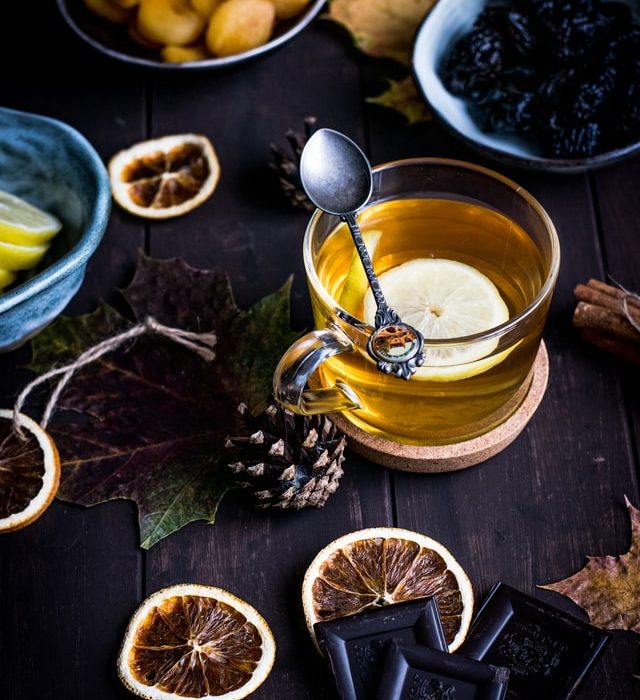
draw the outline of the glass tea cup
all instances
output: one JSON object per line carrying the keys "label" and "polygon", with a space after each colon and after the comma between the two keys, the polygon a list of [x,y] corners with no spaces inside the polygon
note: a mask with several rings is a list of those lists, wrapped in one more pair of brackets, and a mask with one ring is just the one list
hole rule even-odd
{"label": "glass tea cup", "polygon": [[[425,278],[437,273],[445,281],[451,270],[481,281],[490,305],[504,309],[504,319],[493,327],[454,337],[425,337],[426,361],[409,381],[382,373],[366,351],[372,330],[372,304],[363,272],[347,228],[337,217],[317,210],[309,222],[303,244],[303,255],[316,329],[296,341],[282,357],[274,374],[274,394],[281,405],[298,414],[341,412],[347,420],[367,432],[399,443],[419,445],[446,445],[474,438],[495,428],[515,411],[526,397],[560,263],[559,243],[553,223],[540,204],[513,181],[478,165],[444,159],[420,158],[387,163],[373,169],[373,194],[357,218],[385,291],[385,274],[397,268],[394,291],[400,286],[400,307],[387,291],[387,300],[405,321],[416,324],[404,316],[424,295]],[[424,309],[447,321],[449,299],[464,297],[464,289],[454,289],[441,309]]]}

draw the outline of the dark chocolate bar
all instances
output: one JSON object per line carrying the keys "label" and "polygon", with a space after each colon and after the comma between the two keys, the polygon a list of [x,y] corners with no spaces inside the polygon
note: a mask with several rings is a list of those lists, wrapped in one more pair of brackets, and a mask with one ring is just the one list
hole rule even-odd
{"label": "dark chocolate bar", "polygon": [[574,696],[577,689],[608,644],[611,635],[577,618],[499,582],[492,589],[477,615],[467,638],[460,652],[470,658],[510,668],[510,679],[507,697],[511,700],[566,700]]}
{"label": "dark chocolate bar", "polygon": [[364,612],[315,624],[314,629],[320,648],[330,662],[335,678],[337,690],[342,700],[374,700],[389,641],[393,638],[406,643],[421,644],[442,651],[448,649],[441,623],[435,598],[429,597],[368,610]]}
{"label": "dark chocolate bar", "polygon": [[437,651],[418,645],[406,645],[393,640],[389,647],[376,700],[501,700],[505,697],[509,675],[508,669],[471,660],[455,654],[450,654]]}

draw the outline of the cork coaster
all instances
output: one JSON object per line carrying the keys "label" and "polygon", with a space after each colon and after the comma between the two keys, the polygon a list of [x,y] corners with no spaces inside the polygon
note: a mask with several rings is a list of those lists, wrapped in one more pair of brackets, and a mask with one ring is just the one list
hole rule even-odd
{"label": "cork coaster", "polygon": [[533,375],[526,397],[520,406],[505,422],[482,436],[450,445],[436,446],[418,446],[399,443],[374,435],[369,434],[353,424],[338,413],[331,416],[334,423],[348,438],[348,445],[353,451],[378,464],[395,469],[414,472],[429,473],[455,471],[478,464],[499,453],[515,440],[527,424],[535,412],[543,397],[547,386],[549,373],[549,359],[545,344],[542,342],[532,369]]}

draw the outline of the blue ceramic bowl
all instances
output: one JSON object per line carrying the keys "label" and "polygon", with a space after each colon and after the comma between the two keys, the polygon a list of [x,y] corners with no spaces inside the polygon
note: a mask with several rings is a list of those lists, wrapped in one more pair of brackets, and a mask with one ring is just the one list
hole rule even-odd
{"label": "blue ceramic bowl", "polygon": [[[482,131],[473,108],[467,101],[448,92],[441,80],[440,69],[453,43],[470,30],[475,20],[487,4],[487,0],[439,0],[433,10],[426,16],[415,37],[412,61],[412,67],[417,86],[436,117],[442,124],[468,145],[488,158],[523,168],[567,173],[578,172],[607,165],[640,152],[640,142],[587,158],[577,159],[556,159],[543,156],[534,140],[522,135]],[[639,4],[638,0],[627,0],[633,10],[637,13]]]}
{"label": "blue ceramic bowl", "polygon": [[111,203],[109,179],[103,163],[89,142],[73,128],[59,121],[42,116],[0,108],[0,189],[8,191],[57,216],[63,224],[44,260],[29,276],[21,272],[21,283],[0,295],[0,352],[13,349],[35,334],[60,313],[79,288],[84,278],[87,262],[100,243],[108,221]]}

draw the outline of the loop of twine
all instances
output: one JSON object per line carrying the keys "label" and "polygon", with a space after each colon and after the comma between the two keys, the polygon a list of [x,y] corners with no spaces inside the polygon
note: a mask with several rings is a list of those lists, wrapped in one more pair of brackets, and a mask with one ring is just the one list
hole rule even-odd
{"label": "loop of twine", "polygon": [[640,333],[640,323],[636,321],[633,317],[629,308],[628,303],[629,299],[633,299],[640,302],[640,295],[632,293],[626,292],[625,296],[621,298],[621,309],[625,317],[638,333]]}
{"label": "loop of twine", "polygon": [[608,273],[606,274],[610,280],[618,289],[624,293],[624,296],[620,297],[619,304],[620,302],[620,308],[622,313],[626,319],[639,334],[640,332],[640,324],[633,316],[629,307],[629,301],[632,300],[640,302],[640,295],[627,289],[619,282]]}
{"label": "loop of twine", "polygon": [[13,425],[15,431],[22,440],[26,439],[19,422],[19,414],[29,394],[38,386],[57,376],[62,375],[53,390],[45,408],[40,424],[44,430],[48,424],[62,392],[72,377],[78,370],[119,347],[127,341],[147,333],[155,333],[163,336],[179,344],[196,353],[206,361],[212,361],[215,357],[215,353],[212,349],[217,341],[215,332],[197,333],[163,325],[152,317],[148,317],[143,321],[120,334],[106,339],[84,351],[74,362],[61,367],[54,368],[38,377],[26,386],[18,396],[13,409]]}

